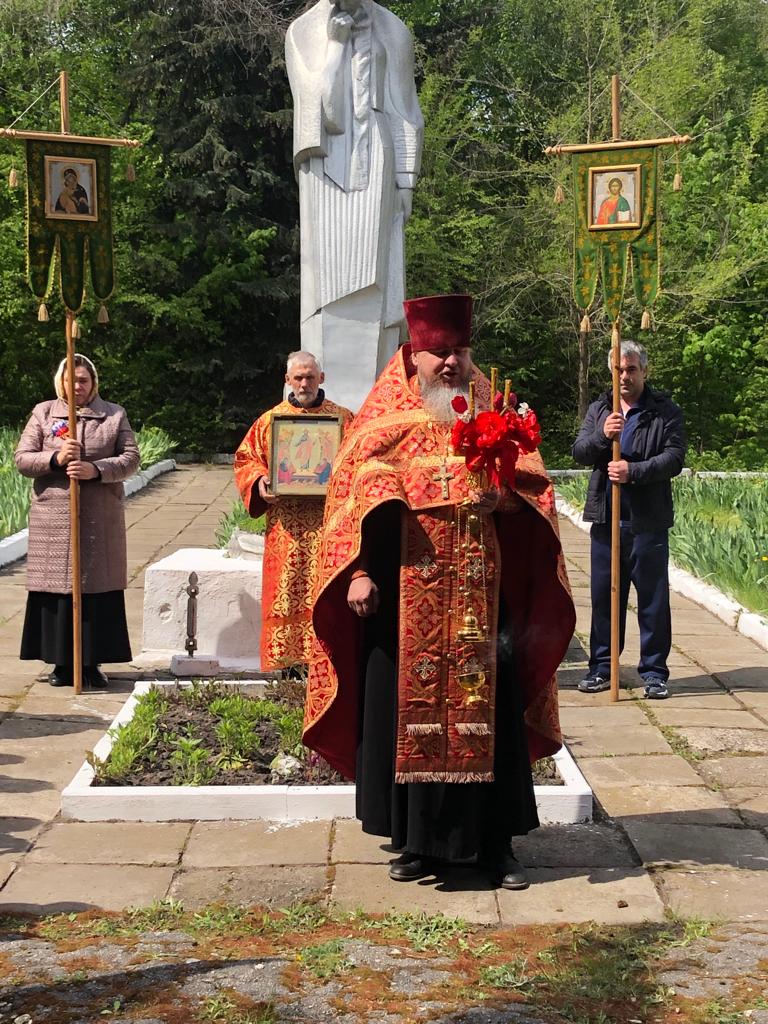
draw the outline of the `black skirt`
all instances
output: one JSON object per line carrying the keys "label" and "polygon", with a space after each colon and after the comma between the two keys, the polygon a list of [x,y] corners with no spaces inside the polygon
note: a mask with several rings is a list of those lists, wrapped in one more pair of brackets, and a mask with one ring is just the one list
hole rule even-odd
{"label": "black skirt", "polygon": [[368,545],[372,556],[371,575],[380,589],[379,613],[366,620],[366,658],[357,759],[356,813],[366,833],[390,837],[394,848],[450,861],[497,856],[509,847],[512,836],[525,834],[539,826],[523,714],[521,694],[516,678],[513,653],[507,649],[498,649],[494,781],[489,783],[394,783],[397,711],[397,656],[399,563],[399,506],[384,506],[370,517],[375,543]]}
{"label": "black skirt", "polygon": [[[50,664],[68,666],[73,664],[72,594],[29,591],[21,643],[20,660],[40,660]],[[82,659],[85,666],[129,662],[132,658],[126,618],[124,590],[116,590],[103,593],[82,595]]]}

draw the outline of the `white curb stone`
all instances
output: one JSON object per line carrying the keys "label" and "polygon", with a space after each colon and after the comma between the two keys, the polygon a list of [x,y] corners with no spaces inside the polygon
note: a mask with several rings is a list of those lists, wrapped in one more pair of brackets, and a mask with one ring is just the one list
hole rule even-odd
{"label": "white curb stone", "polygon": [[[225,786],[92,786],[95,769],[86,761],[61,795],[61,814],[65,820],[102,821],[273,820],[277,821],[326,820],[355,817],[355,785],[315,786],[259,785]],[[541,824],[574,823],[592,820],[593,800],[590,788],[567,749],[563,747],[554,757],[563,785],[534,787]],[[93,755],[103,761],[109,756],[113,741],[111,731],[127,724],[133,716],[138,697],[155,685],[161,687],[191,684],[142,681],[138,683],[106,733],[94,747]],[[246,682],[219,684],[259,694],[264,691],[265,681],[253,680]]]}
{"label": "white curb stone", "polygon": [[[123,484],[125,497],[128,497],[147,486],[154,479],[159,475],[176,469],[176,462],[172,459],[165,459],[155,464],[127,479]],[[28,548],[28,528],[15,534],[0,540],[0,568],[26,556]]]}

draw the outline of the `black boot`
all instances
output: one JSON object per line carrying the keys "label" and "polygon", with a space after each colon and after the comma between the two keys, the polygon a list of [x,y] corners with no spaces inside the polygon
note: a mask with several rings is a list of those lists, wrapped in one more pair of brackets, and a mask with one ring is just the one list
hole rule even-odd
{"label": "black boot", "polygon": [[83,680],[85,685],[94,690],[104,690],[108,688],[109,680],[105,673],[103,673],[98,665],[93,666],[83,666]]}
{"label": "black boot", "polygon": [[56,665],[48,677],[49,685],[56,687],[73,686],[72,666]]}
{"label": "black boot", "polygon": [[414,881],[425,877],[433,873],[429,860],[419,855],[406,851],[390,864],[389,875],[391,879],[399,881]]}
{"label": "black boot", "polygon": [[531,885],[525,869],[515,857],[510,847],[499,853],[484,859],[484,865],[491,882],[498,887],[510,890],[525,890]]}

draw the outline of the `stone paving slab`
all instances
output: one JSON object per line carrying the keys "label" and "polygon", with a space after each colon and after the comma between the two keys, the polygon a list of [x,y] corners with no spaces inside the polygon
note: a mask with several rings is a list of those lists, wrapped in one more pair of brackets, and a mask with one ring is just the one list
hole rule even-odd
{"label": "stone paving slab", "polygon": [[584,824],[543,826],[526,836],[516,837],[513,841],[515,856],[528,868],[586,868],[609,867],[636,867],[637,859],[622,830],[611,823],[590,823]]}
{"label": "stone paving slab", "polygon": [[627,820],[625,826],[628,836],[644,864],[721,865],[768,872],[768,839],[758,831],[744,828],[736,830],[719,826],[705,826],[658,823],[646,820]]}
{"label": "stone paving slab", "polygon": [[78,865],[33,864],[25,860],[13,874],[0,893],[0,909],[5,913],[29,913],[38,915],[82,911],[95,908],[118,911],[134,906],[145,906],[165,897],[173,877],[174,868],[121,865],[117,875],[112,865],[89,865],[87,871]]}
{"label": "stone paving slab", "polygon": [[331,863],[354,863],[387,864],[398,855],[387,843],[386,839],[364,833],[359,822],[355,820],[335,819],[333,844],[331,852]]}
{"label": "stone paving slab", "polygon": [[188,823],[78,822],[56,822],[36,842],[26,862],[57,864],[129,864],[153,866],[177,865],[192,826]]}
{"label": "stone paving slab", "polygon": [[458,917],[475,924],[497,924],[499,920],[495,891],[484,877],[470,868],[445,869],[438,880],[433,876],[414,882],[399,882],[389,879],[386,865],[348,864],[337,864],[331,894],[332,902],[349,911],[362,907],[369,913],[405,912],[434,914],[441,913],[449,917]]}
{"label": "stone paving slab", "polygon": [[768,731],[743,728],[680,728],[679,734],[691,748],[697,751],[708,752],[728,752],[732,754],[742,752],[768,754]]}
{"label": "stone paving slab", "polygon": [[246,906],[286,907],[298,900],[309,899],[323,894],[328,885],[326,867],[316,866],[288,867],[263,866],[255,867],[226,867],[195,869],[184,869],[175,875],[168,895],[181,902],[186,909],[194,910],[212,903],[223,903]]}
{"label": "stone paving slab", "polygon": [[699,868],[687,870],[662,870],[655,873],[660,889],[671,912],[683,918],[721,919],[736,922],[768,921],[768,871],[755,871],[731,869]]}
{"label": "stone paving slab", "polygon": [[675,823],[691,825],[741,825],[741,820],[738,814],[730,808],[722,795],[715,793],[703,786],[669,786],[656,784],[644,786],[593,786],[593,791],[606,814],[626,825],[627,820],[638,819],[661,823]]}
{"label": "stone paving slab", "polygon": [[723,702],[704,705],[691,702],[693,698],[685,697],[654,703],[652,709],[653,715],[660,725],[676,728],[715,728],[768,730],[768,723],[747,709],[740,707],[735,698],[729,695],[724,695]]}
{"label": "stone paving slab", "polygon": [[768,778],[768,756],[742,756],[734,757],[706,758],[699,763],[699,770],[705,779],[723,788],[730,788],[744,786],[764,787]]}
{"label": "stone paving slab", "polygon": [[202,822],[194,825],[182,860],[183,868],[233,867],[263,865],[326,865],[329,857],[331,822],[327,821],[288,823],[255,821],[251,822]]}
{"label": "stone paving slab", "polygon": [[579,757],[578,765],[592,787],[626,787],[657,780],[671,786],[700,786],[702,780],[693,768],[678,754],[661,755],[606,757]]}
{"label": "stone paving slab", "polygon": [[[569,748],[577,759],[599,755],[619,756],[637,754],[672,753],[672,749],[659,730],[650,725],[647,721],[625,728],[620,721],[613,725],[608,721],[592,726],[584,726],[577,729],[565,725],[563,732]],[[614,706],[607,711],[620,711],[620,707]]]}
{"label": "stone paving slab", "polygon": [[744,822],[749,828],[768,829],[768,792],[764,784],[760,787],[736,787],[723,790],[722,794],[731,805],[737,808]]}
{"label": "stone paving slab", "polygon": [[597,868],[587,872],[577,869],[538,869],[530,872],[531,888],[522,892],[498,891],[501,925],[508,927],[531,924],[562,923],[574,924],[595,921],[605,924],[634,924],[664,921],[664,906],[648,874],[641,868]]}

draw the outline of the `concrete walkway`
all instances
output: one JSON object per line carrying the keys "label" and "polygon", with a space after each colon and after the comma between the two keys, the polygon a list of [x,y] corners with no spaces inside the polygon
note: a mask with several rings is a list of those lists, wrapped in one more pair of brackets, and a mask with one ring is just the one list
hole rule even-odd
{"label": "concrete walkway", "polygon": [[[110,692],[80,695],[48,687],[42,665],[16,660],[25,599],[23,563],[0,572],[0,911],[48,912],[99,907],[116,910],[172,895],[190,908],[221,900],[282,906],[297,898],[321,893],[347,908],[443,911],[479,923],[508,925],[588,921],[629,924],[662,920],[666,913],[768,923],[768,654],[687,600],[673,596],[672,698],[665,702],[645,702],[636,672],[625,668],[621,704],[611,705],[607,694],[584,696],[575,687],[585,668],[582,642],[589,630],[588,537],[566,522],[562,527],[578,614],[578,634],[561,673],[562,720],[567,741],[601,806],[591,825],[547,827],[515,843],[518,854],[530,868],[534,885],[525,893],[496,892],[468,868],[410,886],[389,881],[385,866],[393,853],[349,820],[280,827],[263,823],[83,824],[58,820],[59,794],[117,711],[139,672],[116,666]],[[213,546],[216,526],[235,498],[230,468],[193,466],[162,477],[128,503],[128,547],[131,582],[126,596],[134,653],[140,651],[143,572],[147,565],[181,547]],[[637,628],[631,621],[623,663],[629,667],[637,658]]]}

